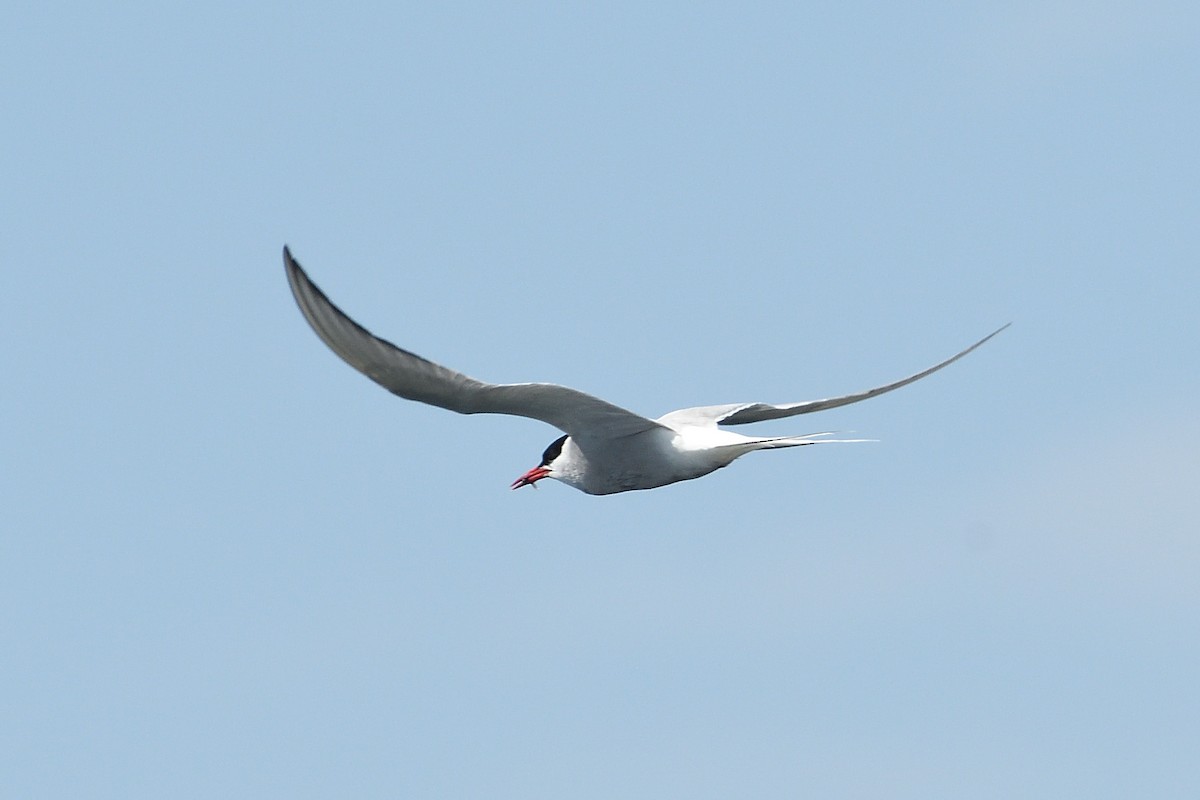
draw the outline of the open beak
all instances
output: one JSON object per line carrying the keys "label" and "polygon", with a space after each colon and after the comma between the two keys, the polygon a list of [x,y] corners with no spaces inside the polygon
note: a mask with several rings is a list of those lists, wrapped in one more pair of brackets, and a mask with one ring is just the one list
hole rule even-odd
{"label": "open beak", "polygon": [[512,484],[511,489],[515,490],[527,485],[535,487],[537,481],[546,477],[550,474],[550,469],[544,466],[539,466],[530,470],[519,478]]}

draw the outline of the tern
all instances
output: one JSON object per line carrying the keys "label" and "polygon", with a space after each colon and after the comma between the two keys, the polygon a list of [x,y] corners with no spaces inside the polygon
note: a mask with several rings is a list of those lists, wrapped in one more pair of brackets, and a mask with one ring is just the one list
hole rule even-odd
{"label": "tern", "polygon": [[314,331],[334,353],[367,377],[398,396],[464,414],[490,413],[514,415],[543,421],[564,433],[546,448],[538,465],[518,478],[510,488],[517,489],[550,477],[589,494],[600,495],[654,488],[707,475],[750,452],[833,442],[870,441],[857,439],[829,439],[829,432],[792,436],[747,437],[727,430],[723,427],[777,419],[829,409],[865,400],[913,383],[957,361],[1007,328],[1007,324],[955,355],[927,369],[891,383],[857,393],[827,399],[781,404],[739,403],[681,409],[652,420],[575,389],[550,383],[493,384],[479,381],[410,352],[376,336],[345,314],[312,282],[285,245],[283,256],[290,286],[300,310]]}

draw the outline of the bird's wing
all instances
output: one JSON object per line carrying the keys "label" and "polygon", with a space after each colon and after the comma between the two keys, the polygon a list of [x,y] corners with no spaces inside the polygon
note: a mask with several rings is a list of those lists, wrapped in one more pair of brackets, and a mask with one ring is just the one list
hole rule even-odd
{"label": "bird's wing", "polygon": [[579,439],[588,440],[619,438],[662,427],[657,423],[590,395],[564,386],[543,383],[489,384],[472,378],[411,353],[375,336],[337,308],[311,280],[285,247],[283,253],[288,279],[297,304],[314,331],[340,358],[377,383],[398,396],[465,414],[486,413],[508,414],[541,420]]}
{"label": "bird's wing", "polygon": [[663,416],[658,421],[665,424],[718,425],[732,425],[752,423],[819,411],[850,404],[871,398],[905,386],[932,374],[965,356],[1008,327],[1009,323],[953,356],[927,369],[897,381],[861,392],[833,398],[778,405],[759,403],[730,404],[682,409]]}

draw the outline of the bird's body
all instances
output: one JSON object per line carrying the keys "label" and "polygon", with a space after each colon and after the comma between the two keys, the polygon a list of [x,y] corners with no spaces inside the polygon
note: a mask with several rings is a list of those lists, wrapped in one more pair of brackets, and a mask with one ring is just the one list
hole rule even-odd
{"label": "bird's body", "polygon": [[318,336],[341,358],[380,385],[399,396],[466,414],[497,413],[523,416],[547,422],[565,433],[544,452],[541,464],[520,477],[511,488],[534,484],[543,478],[551,477],[589,494],[600,495],[651,488],[700,477],[721,468],[748,452],[829,442],[864,441],[828,438],[829,432],[787,437],[748,437],[721,427],[793,416],[857,402],[910,384],[961,358],[997,334],[1000,329],[947,360],[901,380],[859,393],[829,399],[779,405],[750,403],[681,409],[652,420],[575,389],[547,383],[493,384],[481,382],[409,352],[375,336],[343,313],[313,284],[285,246],[284,259],[289,282],[300,309]]}
{"label": "bird's body", "polygon": [[755,439],[712,427],[681,426],[677,428],[662,427],[636,436],[616,447],[592,448],[591,457],[569,437],[565,440],[560,454],[548,475],[589,494],[602,495],[638,489],[647,489],[700,477],[727,465],[741,455],[763,446]]}

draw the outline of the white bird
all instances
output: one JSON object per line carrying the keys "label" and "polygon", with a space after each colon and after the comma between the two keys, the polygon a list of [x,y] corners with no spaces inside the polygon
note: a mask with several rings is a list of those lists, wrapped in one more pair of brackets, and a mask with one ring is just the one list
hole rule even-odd
{"label": "white bird", "polygon": [[742,403],[681,409],[652,420],[572,388],[548,383],[491,384],[482,382],[413,354],[377,337],[339,310],[313,282],[284,246],[283,256],[290,285],[298,306],[315,332],[338,356],[366,376],[398,396],[466,414],[493,413],[521,416],[544,421],[565,433],[546,448],[539,464],[512,483],[513,490],[550,477],[589,494],[602,495],[656,487],[705,476],[749,452],[830,442],[868,441],[826,438],[830,432],[795,436],[747,437],[721,428],[814,412],[858,402],[908,385],[958,360],[1009,326],[1005,325],[949,359],[903,379],[865,391],[834,398],[786,404]]}

